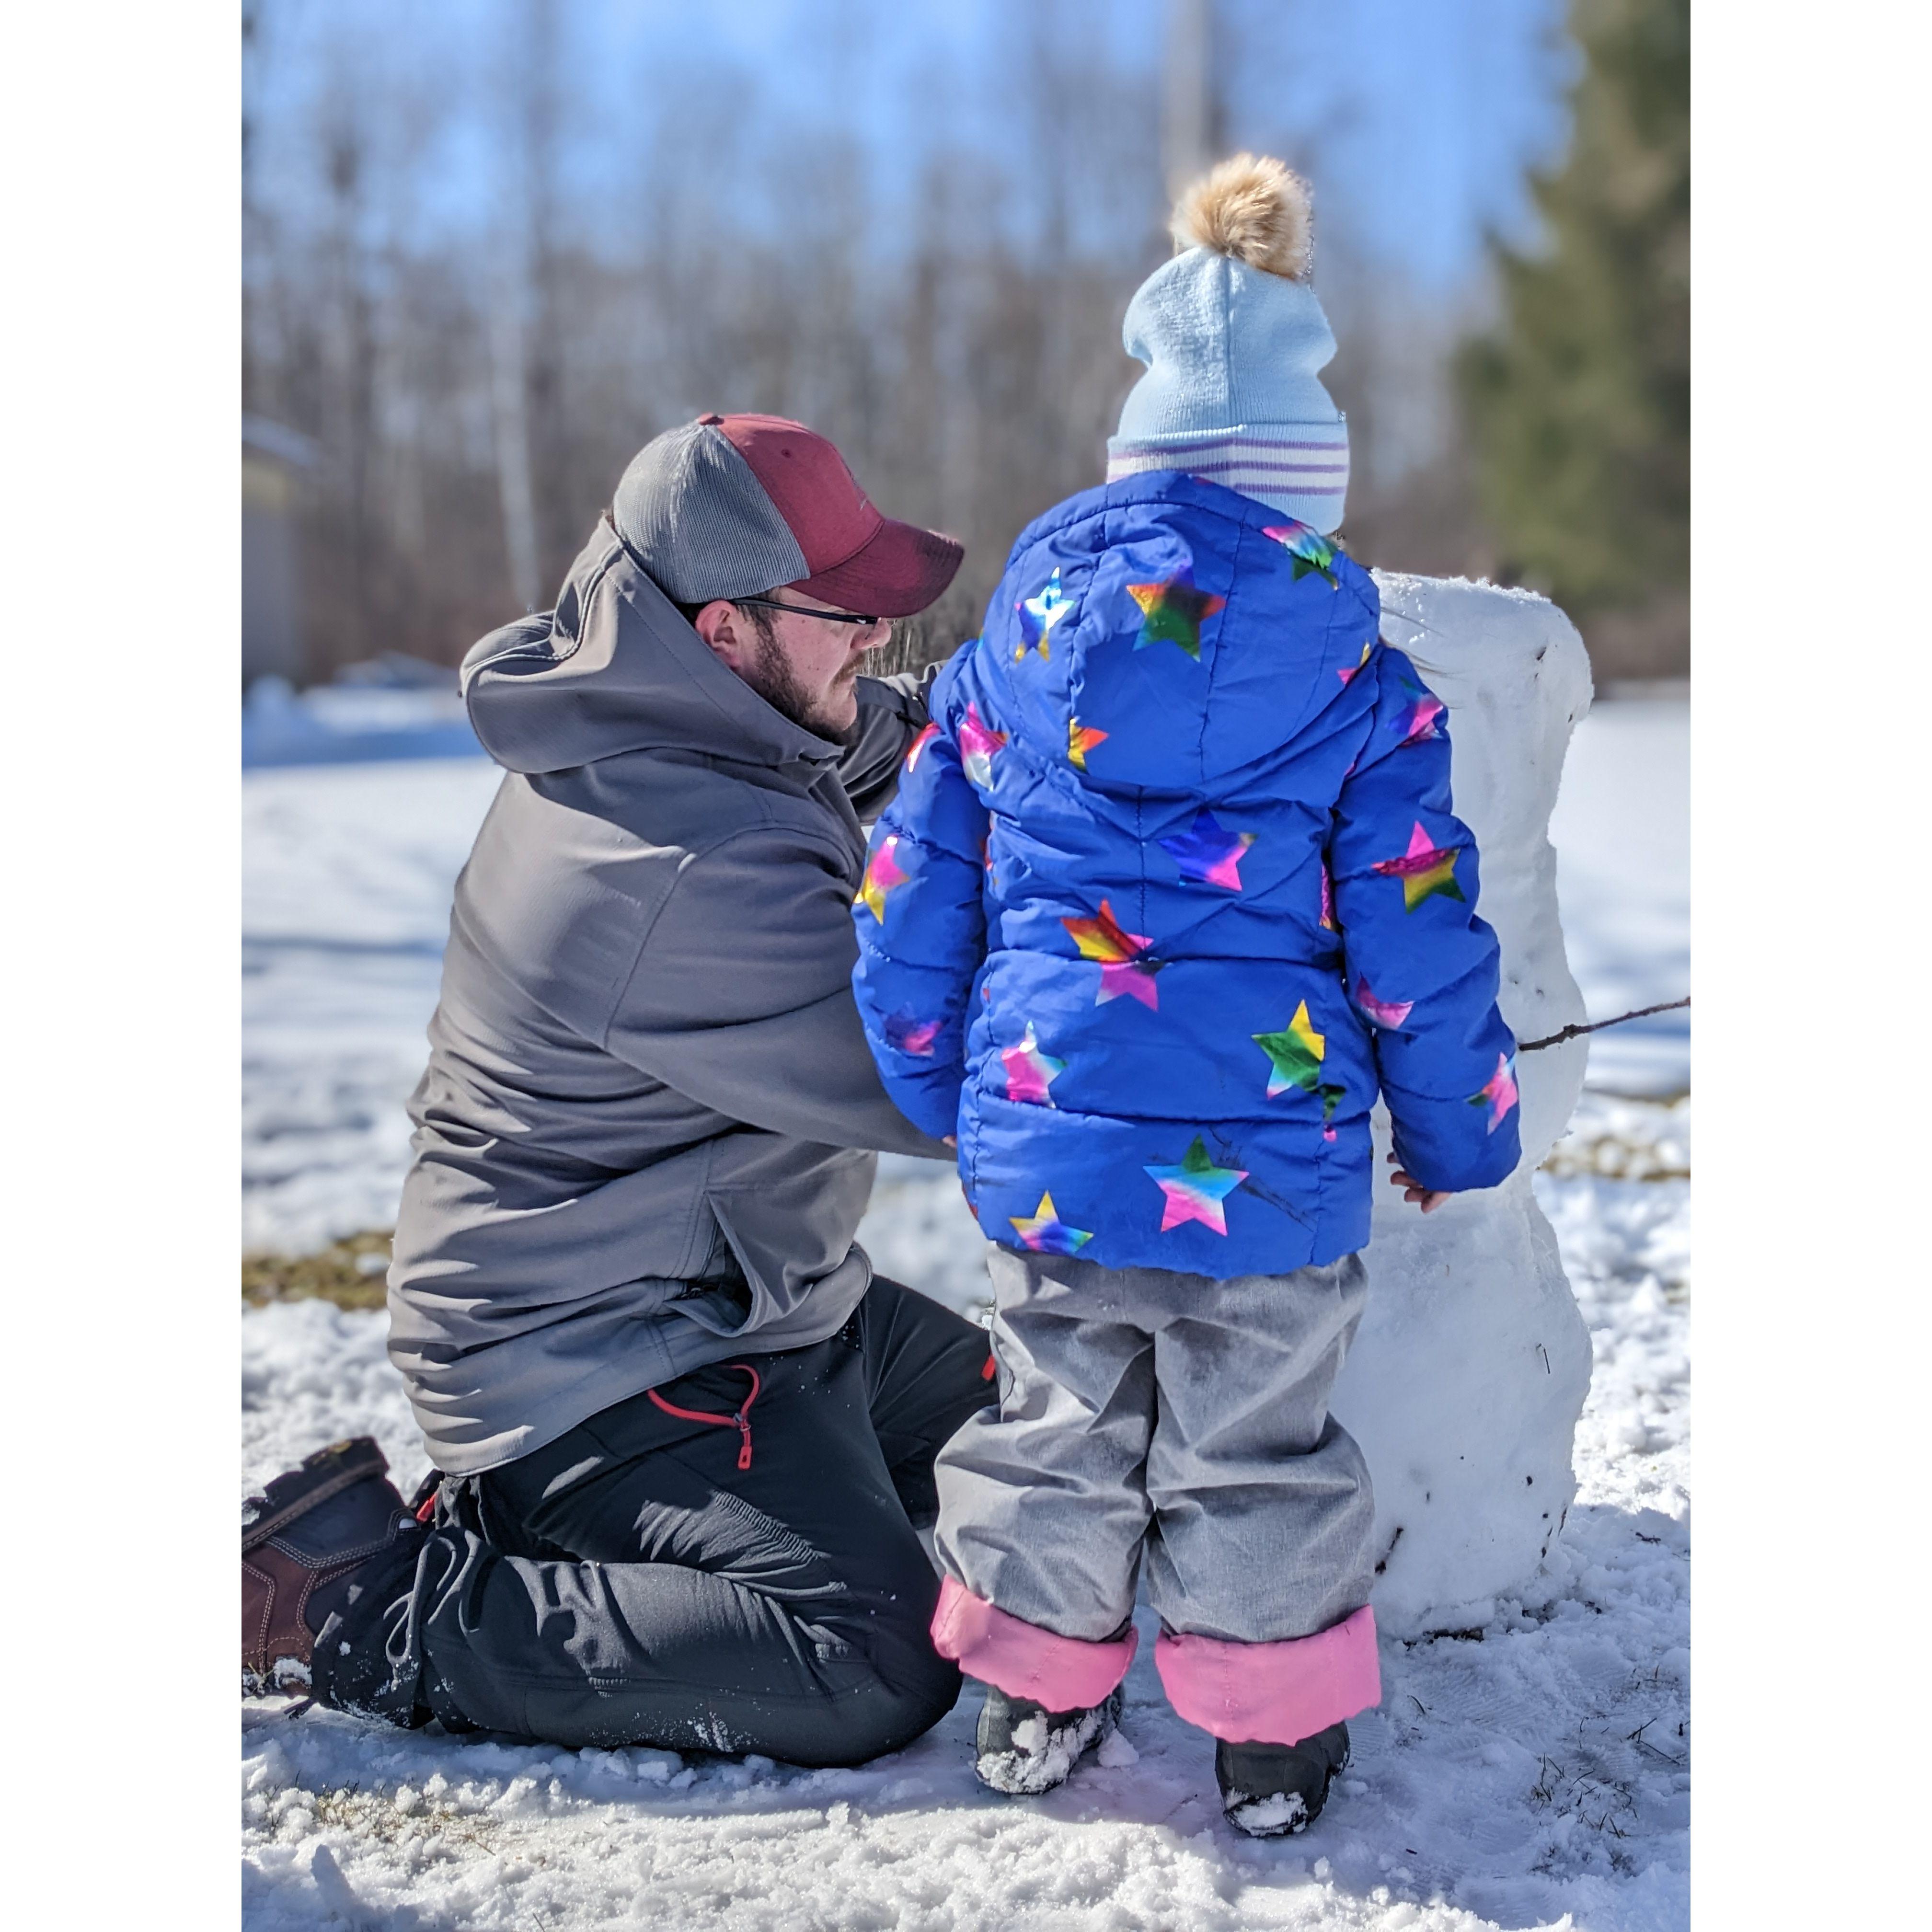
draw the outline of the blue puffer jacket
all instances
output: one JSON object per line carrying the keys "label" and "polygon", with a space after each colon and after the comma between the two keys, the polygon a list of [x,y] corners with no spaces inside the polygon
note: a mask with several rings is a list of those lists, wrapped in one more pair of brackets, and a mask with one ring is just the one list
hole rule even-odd
{"label": "blue puffer jacket", "polygon": [[1497,1011],[1498,946],[1477,914],[1478,851],[1452,810],[1444,712],[1402,654],[1378,642],[1378,597],[1368,575],[1312,531],[1257,501],[1179,472],[1154,472],[1076,495],[1021,534],[979,639],[965,644],[934,682],[931,723],[909,751],[897,798],[876,826],[855,916],[860,946],[854,989],[886,1088],[904,1114],[932,1136],[957,1132],[964,1189],[985,1233],[1008,1246],[1226,1277],[1334,1260],[1367,1241],[1372,1177],[1369,1113],[1378,1089],[1387,1096],[1403,1166],[1432,1189],[1493,1186],[1519,1160],[1513,1040]]}

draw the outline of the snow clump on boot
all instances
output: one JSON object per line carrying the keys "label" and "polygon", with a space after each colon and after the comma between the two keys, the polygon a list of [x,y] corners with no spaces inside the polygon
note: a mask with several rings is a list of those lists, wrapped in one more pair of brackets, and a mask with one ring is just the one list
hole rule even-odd
{"label": "snow clump on boot", "polygon": [[1069,1712],[1051,1713],[1030,1700],[1012,1698],[990,1686],[978,1726],[976,1774],[984,1785],[1006,1795],[1040,1795],[1063,1784],[1081,1755],[1112,1737],[1121,1708],[1122,1694],[1118,1688],[1101,1705]]}

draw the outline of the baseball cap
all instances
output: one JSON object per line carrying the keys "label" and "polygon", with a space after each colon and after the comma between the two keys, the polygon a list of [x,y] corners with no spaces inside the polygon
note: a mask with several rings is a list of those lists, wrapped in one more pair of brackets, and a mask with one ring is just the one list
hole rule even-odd
{"label": "baseball cap", "polygon": [[946,588],[963,560],[963,545],[951,537],[884,516],[868,498],[835,446],[801,424],[773,416],[710,414],[656,436],[630,463],[614,496],[611,514],[617,530],[666,596],[682,604],[745,596],[784,586],[848,610],[884,616],[907,616],[926,608]]}

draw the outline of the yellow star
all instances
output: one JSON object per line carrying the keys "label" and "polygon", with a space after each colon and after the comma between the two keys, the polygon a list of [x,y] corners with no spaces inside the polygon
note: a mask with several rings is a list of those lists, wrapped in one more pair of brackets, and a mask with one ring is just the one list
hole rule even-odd
{"label": "yellow star", "polygon": [[1270,1058],[1272,1069],[1266,1090],[1269,1097],[1276,1096],[1292,1085],[1315,1091],[1325,1054],[1325,1036],[1313,1028],[1305,1000],[1300,1003],[1286,1030],[1252,1036]]}
{"label": "yellow star", "polygon": [[1204,621],[1226,607],[1226,598],[1199,590],[1192,581],[1191,572],[1184,570],[1174,578],[1160,583],[1128,584],[1126,590],[1144,615],[1134,647],[1137,650],[1163,640],[1174,644],[1198,663],[1201,657],[1201,628]]}
{"label": "yellow star", "polygon": [[1076,718],[1069,718],[1069,760],[1075,767],[1084,772],[1087,770],[1086,758],[1087,753],[1111,735],[1105,731],[1081,725]]}
{"label": "yellow star", "polygon": [[1433,895],[1466,903],[1466,897],[1455,878],[1455,867],[1460,848],[1438,848],[1419,821],[1414,824],[1410,843],[1405,854],[1394,859],[1374,862],[1370,869],[1379,874],[1400,879],[1402,888],[1405,914],[1412,913]]}
{"label": "yellow star", "polygon": [[1071,1228],[1060,1221],[1050,1192],[1045,1192],[1034,1216],[1008,1218],[1024,1246],[1032,1251],[1071,1256],[1093,1238],[1091,1232]]}

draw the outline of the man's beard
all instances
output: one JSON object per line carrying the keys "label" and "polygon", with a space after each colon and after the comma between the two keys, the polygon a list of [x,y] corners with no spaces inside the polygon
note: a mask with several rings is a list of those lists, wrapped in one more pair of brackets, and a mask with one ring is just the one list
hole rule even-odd
{"label": "man's beard", "polygon": [[[761,632],[755,635],[754,666],[746,681],[772,707],[803,729],[843,746],[856,742],[860,722],[856,714],[848,724],[833,724],[821,711],[819,701],[803,687],[776,638]],[[848,689],[859,674],[859,660],[855,659],[848,668],[840,673],[830,688],[834,695]]]}

